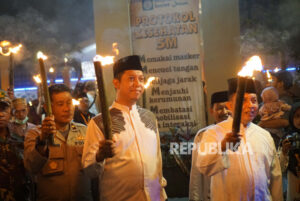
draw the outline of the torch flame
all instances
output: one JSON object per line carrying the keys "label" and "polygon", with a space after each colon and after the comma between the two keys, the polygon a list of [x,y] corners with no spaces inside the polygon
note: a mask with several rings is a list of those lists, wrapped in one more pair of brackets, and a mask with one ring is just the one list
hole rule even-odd
{"label": "torch flame", "polygon": [[68,58],[66,56],[64,59],[65,64],[66,63],[68,62]]}
{"label": "torch flame", "polygon": [[146,90],[156,78],[154,77],[149,77],[147,80],[146,85],[145,83],[144,87]]}
{"label": "torch flame", "polygon": [[72,99],[72,103],[74,106],[79,105],[80,102],[78,100],[74,99]]}
{"label": "torch flame", "polygon": [[4,47],[9,46],[12,44],[8,41],[4,40],[5,41],[1,41],[0,46]]}
{"label": "torch flame", "polygon": [[114,56],[108,56],[102,57],[101,55],[97,55],[94,57],[94,61],[98,61],[101,62],[102,66],[108,65],[114,63]]}
{"label": "torch flame", "polygon": [[246,63],[246,64],[238,74],[239,76],[244,77],[251,77],[253,76],[253,72],[256,71],[261,71],[263,69],[261,60],[259,56],[252,56]]}
{"label": "torch flame", "polygon": [[53,67],[50,67],[49,70],[50,73],[54,73],[54,71],[55,71]]}
{"label": "torch flame", "polygon": [[28,102],[30,107],[31,106],[33,105],[31,101]]}
{"label": "torch flame", "polygon": [[37,58],[40,59],[47,60],[45,59],[49,58],[40,51],[37,53]]}
{"label": "torch flame", "polygon": [[10,49],[9,49],[5,51],[4,48],[0,47],[0,54],[2,54],[4,56],[10,56],[11,52],[10,53]]}
{"label": "torch flame", "polygon": [[280,70],[277,66],[274,70],[275,73],[279,72]]}
{"label": "torch flame", "polygon": [[14,47],[10,49],[11,52],[15,54],[16,53],[21,49],[22,45],[23,44],[19,44],[19,45]]}
{"label": "torch flame", "polygon": [[36,75],[34,76],[33,77],[33,78],[37,84],[40,84],[41,82],[40,75]]}
{"label": "torch flame", "polygon": [[117,57],[119,54],[119,50],[117,41],[116,43],[115,41],[112,45],[113,52],[114,52]]}
{"label": "torch flame", "polygon": [[0,44],[1,48],[0,46],[0,53],[5,56],[9,56],[13,53],[14,54],[16,53],[21,49],[22,45],[23,44],[20,44],[14,47],[8,47],[12,44],[8,41],[2,41]]}
{"label": "torch flame", "polygon": [[266,72],[268,80],[268,82],[272,82],[272,77],[268,69]]}

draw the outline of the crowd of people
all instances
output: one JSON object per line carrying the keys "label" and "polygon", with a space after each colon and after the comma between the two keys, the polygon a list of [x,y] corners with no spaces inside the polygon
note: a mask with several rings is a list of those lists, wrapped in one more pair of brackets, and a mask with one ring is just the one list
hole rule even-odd
{"label": "crowd of people", "polygon": [[[0,201],[98,201],[163,201],[168,199],[164,187],[168,184],[163,175],[159,132],[154,114],[136,104],[144,90],[144,77],[139,57],[134,55],[122,58],[113,65],[113,84],[116,90],[115,100],[109,109],[112,123],[112,139],[106,139],[102,114],[98,109],[100,102],[94,82],[78,83],[73,90],[63,84],[54,84],[49,87],[52,111],[52,116],[45,113],[42,97],[29,108],[26,98],[15,98],[11,91],[0,90]],[[287,71],[283,70],[273,74],[273,83],[258,92],[257,82],[248,78],[241,117],[240,132],[236,135],[232,131],[237,83],[237,79],[228,79],[228,90],[214,93],[211,98],[210,111],[215,123],[199,130],[195,136],[190,177],[189,201],[242,201],[246,200],[267,201],[296,201],[300,199],[300,102],[288,92],[293,84],[293,76]],[[74,106],[73,99],[79,100],[79,104]]]}

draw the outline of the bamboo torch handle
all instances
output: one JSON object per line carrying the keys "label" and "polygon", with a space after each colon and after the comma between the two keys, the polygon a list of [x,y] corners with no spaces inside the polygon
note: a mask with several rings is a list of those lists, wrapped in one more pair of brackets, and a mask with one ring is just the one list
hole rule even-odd
{"label": "bamboo torch handle", "polygon": [[[39,58],[40,73],[41,77],[41,83],[43,91],[44,100],[45,102],[46,116],[51,116],[52,114],[52,110],[50,96],[48,88],[47,79],[46,71],[45,69],[44,62],[42,58]],[[56,146],[58,146],[54,144],[54,137],[52,134],[47,141],[48,141],[49,145]]]}
{"label": "bamboo torch handle", "polygon": [[44,63],[43,59],[40,58],[39,60],[40,70],[41,79],[42,83],[43,93],[45,101],[46,111],[46,116],[51,116],[52,114],[51,102],[48,88],[47,79]]}
{"label": "bamboo torch handle", "polygon": [[101,65],[100,61],[94,61],[94,65],[97,82],[99,98],[101,104],[100,104],[103,122],[104,132],[105,139],[107,139],[111,140],[112,138],[111,123],[111,119],[109,110],[107,102],[107,97],[106,97],[104,81],[102,65]]}
{"label": "bamboo torch handle", "polygon": [[238,79],[236,97],[234,111],[233,121],[232,126],[232,133],[235,135],[239,134],[240,130],[241,117],[243,104],[244,97],[246,85],[247,78],[238,76]]}

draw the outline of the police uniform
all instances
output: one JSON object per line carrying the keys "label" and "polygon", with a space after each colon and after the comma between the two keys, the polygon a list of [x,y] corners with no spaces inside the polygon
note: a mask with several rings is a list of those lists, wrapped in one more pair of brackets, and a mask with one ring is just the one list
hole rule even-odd
{"label": "police uniform", "polygon": [[73,201],[77,200],[84,201],[88,201],[92,200],[90,188],[90,179],[84,174],[81,163],[82,153],[86,130],[86,126],[72,122],[70,124],[70,129],[66,139],[58,130],[54,138],[54,144],[58,146],[48,146],[48,158],[41,155],[36,148],[36,139],[41,133],[41,125],[28,131],[25,138],[24,162],[26,169],[37,176],[37,201],[53,201],[57,200],[62,201]]}

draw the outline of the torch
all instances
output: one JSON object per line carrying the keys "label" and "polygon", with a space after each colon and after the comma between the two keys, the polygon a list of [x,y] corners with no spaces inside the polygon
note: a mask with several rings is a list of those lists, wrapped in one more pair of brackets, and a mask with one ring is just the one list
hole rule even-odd
{"label": "torch", "polygon": [[70,73],[70,68],[67,64],[69,60],[68,59],[66,56],[64,59],[64,66],[62,74],[63,78],[63,80],[64,84],[68,86],[70,89],[71,87],[71,82],[70,78],[71,80]]}
{"label": "torch", "polygon": [[261,71],[262,69],[262,64],[260,58],[257,56],[252,56],[246,63],[246,64],[238,74],[238,79],[235,104],[233,120],[232,127],[232,132],[234,135],[238,135],[240,131],[240,126],[242,110],[244,97],[245,92],[247,83],[247,80],[252,78],[253,72],[254,71]]}
{"label": "torch", "polygon": [[143,108],[146,108],[147,104],[146,94],[146,90],[156,78],[154,77],[149,77],[147,80],[146,84],[144,84],[144,90],[145,88],[143,95]]}
{"label": "torch", "polygon": [[107,139],[111,140],[112,138],[111,124],[111,119],[108,106],[107,99],[105,91],[104,78],[103,74],[103,70],[102,65],[104,66],[105,65],[112,64],[113,62],[114,57],[112,56],[103,57],[99,55],[96,55],[94,58],[94,64],[95,72],[97,83],[99,97],[101,104],[100,104],[102,115],[103,122],[104,132],[105,139]]}
{"label": "torch", "polygon": [[14,89],[14,61],[13,57],[14,57],[12,53],[10,54],[10,58],[9,73],[9,85],[12,90]]}
{"label": "torch", "polygon": [[14,47],[10,48],[10,61],[9,76],[9,85],[12,90],[14,89],[14,54],[15,54],[21,49],[22,45],[20,43],[19,45]]}
{"label": "torch", "polygon": [[41,87],[41,82],[42,82],[40,78],[40,75],[34,75],[33,78],[35,82],[36,83],[38,88],[37,89],[37,96],[38,98],[42,96]]}
{"label": "torch", "polygon": [[9,87],[12,91],[14,87],[14,54],[15,54],[21,49],[22,45],[23,44],[20,44],[16,46],[12,47],[11,43],[8,41],[1,41],[0,46],[0,54],[5,56],[9,56],[10,57],[9,62]]}
{"label": "torch", "polygon": [[270,73],[268,69],[266,72],[268,84],[269,84],[273,81],[272,78],[271,74]]}
{"label": "torch", "polygon": [[55,71],[54,67],[51,66],[49,69],[50,77],[50,84],[52,84],[50,85],[55,84]]}
{"label": "torch", "polygon": [[[52,110],[50,96],[47,83],[47,77],[45,68],[44,64],[44,60],[48,59],[47,58],[46,54],[45,56],[40,50],[37,54],[37,56],[39,63],[40,69],[41,83],[43,91],[43,93],[45,104],[46,116],[51,116],[52,114]],[[54,137],[52,134],[51,137],[48,141],[50,145],[54,145]]]}

